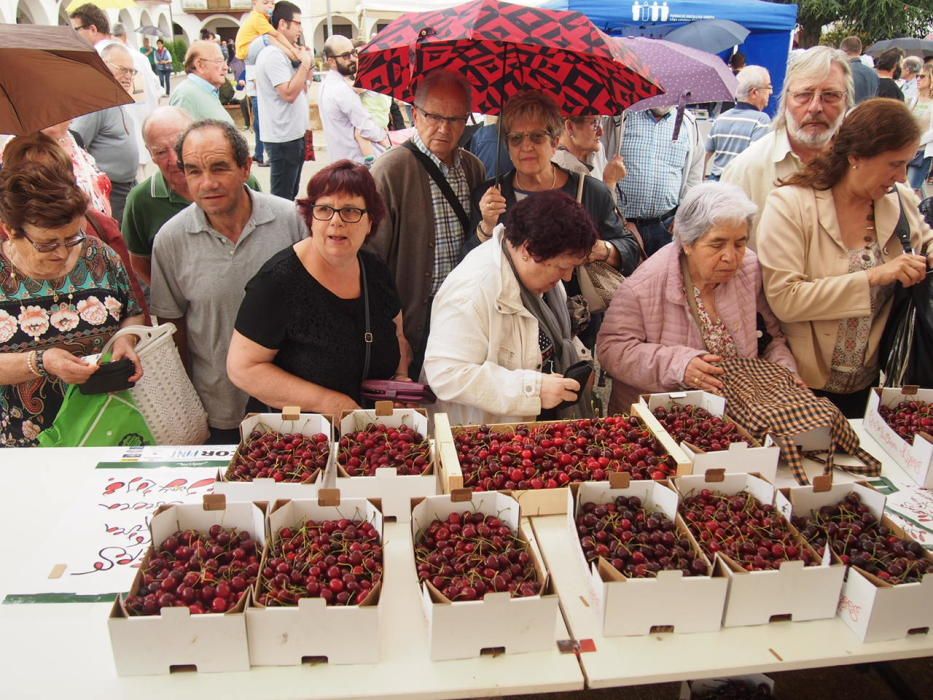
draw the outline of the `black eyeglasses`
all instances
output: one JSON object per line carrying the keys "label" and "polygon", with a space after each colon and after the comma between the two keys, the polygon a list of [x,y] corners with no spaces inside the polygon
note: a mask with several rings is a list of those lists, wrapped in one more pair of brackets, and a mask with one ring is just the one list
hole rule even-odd
{"label": "black eyeglasses", "polygon": [[339,209],[326,205],[314,205],[312,208],[312,217],[317,220],[324,221],[330,221],[333,217],[335,213],[339,213],[340,219],[346,223],[355,223],[360,221],[363,215],[368,210],[355,207],[344,207]]}
{"label": "black eyeglasses", "polygon": [[425,111],[422,107],[415,105],[416,109],[420,111],[428,123],[434,126],[438,126],[445,123],[452,127],[466,124],[470,116],[468,115],[445,116]]}
{"label": "black eyeglasses", "polygon": [[358,50],[354,49],[354,50],[335,55],[334,56],[335,59],[344,59],[352,57],[358,57]]}
{"label": "black eyeglasses", "polygon": [[73,236],[60,240],[44,242],[36,242],[23,230],[19,228],[19,233],[33,246],[35,250],[41,253],[47,253],[55,251],[61,246],[67,248],[71,248],[80,244],[86,239],[87,235],[83,229]]}

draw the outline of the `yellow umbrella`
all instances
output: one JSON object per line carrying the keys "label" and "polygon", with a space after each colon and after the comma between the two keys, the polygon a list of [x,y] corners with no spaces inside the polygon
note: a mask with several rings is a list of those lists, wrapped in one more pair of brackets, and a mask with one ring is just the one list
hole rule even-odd
{"label": "yellow umbrella", "polygon": [[70,13],[74,11],[79,7],[85,4],[92,4],[102,9],[126,9],[136,5],[135,0],[72,0],[66,8],[66,12]]}

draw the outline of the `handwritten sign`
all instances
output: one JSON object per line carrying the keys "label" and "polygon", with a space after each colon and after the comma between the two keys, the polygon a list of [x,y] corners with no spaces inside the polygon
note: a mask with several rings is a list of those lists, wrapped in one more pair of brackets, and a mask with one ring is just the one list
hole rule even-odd
{"label": "handwritten sign", "polygon": [[204,459],[169,461],[100,463],[82,488],[74,494],[73,506],[66,512],[50,540],[39,551],[44,555],[36,558],[27,590],[17,590],[15,598],[21,601],[30,595],[71,594],[77,597],[127,592],[150,543],[148,526],[152,513],[162,505],[200,501],[204,494],[211,493],[218,468],[226,464],[229,457],[224,455],[201,455]]}

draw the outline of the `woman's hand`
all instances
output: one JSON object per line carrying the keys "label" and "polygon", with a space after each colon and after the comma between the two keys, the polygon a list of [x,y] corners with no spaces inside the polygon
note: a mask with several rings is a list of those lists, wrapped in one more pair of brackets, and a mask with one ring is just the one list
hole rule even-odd
{"label": "woman's hand", "polygon": [[721,392],[725,385],[717,378],[725,374],[725,370],[715,364],[723,361],[719,355],[705,354],[693,358],[688,364],[684,373],[683,383],[689,387],[715,393]]}
{"label": "woman's hand", "polygon": [[794,381],[796,386],[800,388],[808,388],[806,382],[796,373],[793,374]]}
{"label": "woman's hand", "polygon": [[617,155],[610,160],[606,165],[603,172],[603,181],[611,191],[619,180],[623,180],[627,174],[627,169],[621,156]]}
{"label": "woman's hand", "polygon": [[540,393],[541,405],[543,409],[548,409],[553,408],[566,401],[576,401],[580,390],[580,383],[573,379],[565,378],[559,374],[543,374],[542,379]]}
{"label": "woman's hand", "polygon": [[[411,403],[395,401],[393,404],[394,408],[410,409],[419,407],[418,403]],[[407,374],[397,373],[393,378],[394,381],[407,382],[414,382]]]}
{"label": "woman's hand", "polygon": [[143,377],[143,370],[141,361],[136,352],[135,347],[138,340],[137,336],[131,335],[127,335],[119,338],[115,341],[112,354],[112,360],[115,361],[126,358],[131,360],[134,364],[135,370],[133,375],[128,378],[130,382],[137,382]]}
{"label": "woman's hand", "polygon": [[868,279],[870,287],[889,285],[899,281],[906,287],[913,286],[924,279],[927,269],[927,261],[926,256],[903,253],[890,261],[881,265],[868,270]]}
{"label": "woman's hand", "polygon": [[501,216],[506,212],[506,200],[500,191],[499,185],[492,185],[481,198],[479,204],[482,217],[482,227],[487,236],[491,236],[493,228],[497,225]]}
{"label": "woman's hand", "polygon": [[62,348],[50,348],[43,354],[43,363],[46,370],[51,376],[59,378],[66,383],[79,385],[84,383],[98,370],[98,365],[89,363]]}

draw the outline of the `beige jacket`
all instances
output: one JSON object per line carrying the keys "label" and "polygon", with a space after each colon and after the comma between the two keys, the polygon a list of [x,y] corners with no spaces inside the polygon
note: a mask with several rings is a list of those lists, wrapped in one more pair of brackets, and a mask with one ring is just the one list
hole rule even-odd
{"label": "beige jacket", "polygon": [[776,187],[776,181],[788,178],[800,170],[803,164],[792,149],[785,129],[781,128],[770,132],[753,143],[727,165],[721,176],[721,181],[739,186],[758,207],[758,211],[749,234],[749,247],[753,250],[758,251],[757,232],[761,216],[768,196]]}
{"label": "beige jacket", "polygon": [[[774,190],[768,198],[759,222],[757,251],[762,269],[765,293],[771,308],[780,321],[798,366],[799,374],[811,388],[821,389],[828,380],[840,319],[870,315],[870,297],[867,271],[848,273],[848,257],[837,221],[832,190],[821,191],[797,186],[784,186]],[[901,254],[903,249],[894,232],[899,215],[898,199],[893,192],[875,202],[875,226],[885,263]],[[916,198],[906,185],[898,187],[911,232],[911,240],[916,251],[932,252],[933,232],[920,215]],[[876,364],[880,339],[891,308],[890,300],[876,316],[870,333],[866,362]]]}

